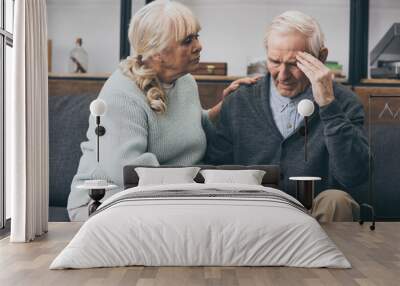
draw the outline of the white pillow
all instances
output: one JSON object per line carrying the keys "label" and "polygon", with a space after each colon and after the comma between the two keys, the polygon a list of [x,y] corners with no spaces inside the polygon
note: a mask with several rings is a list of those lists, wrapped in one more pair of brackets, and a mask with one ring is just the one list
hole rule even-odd
{"label": "white pillow", "polygon": [[168,168],[154,168],[138,167],[134,169],[137,173],[139,178],[138,186],[159,185],[171,184],[175,184],[194,183],[194,179],[201,168],[197,167],[190,167]]}
{"label": "white pillow", "polygon": [[261,170],[223,170],[208,169],[200,171],[200,172],[204,178],[206,183],[231,183],[244,184],[257,185],[261,185],[264,176],[266,172]]}

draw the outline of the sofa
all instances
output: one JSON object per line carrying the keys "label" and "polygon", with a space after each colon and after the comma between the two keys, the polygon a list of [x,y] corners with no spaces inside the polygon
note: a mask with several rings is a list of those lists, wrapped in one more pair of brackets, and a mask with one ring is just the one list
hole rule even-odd
{"label": "sofa", "polygon": [[80,142],[87,140],[86,135],[88,127],[88,121],[90,113],[89,108],[90,102],[97,97],[97,93],[83,93],[79,95],[63,95],[49,96],[49,178],[49,221],[69,221],[69,219],[66,207],[72,179],[76,172],[81,155]]}
{"label": "sofa", "polygon": [[[49,174],[49,185],[50,189],[49,200],[49,221],[68,221],[69,219],[66,207],[72,179],[76,172],[81,154],[80,143],[87,140],[86,133],[88,128],[89,108],[90,103],[96,98],[106,79],[94,80],[49,79],[49,155],[50,159]],[[388,141],[388,137],[398,138],[398,133],[391,132],[393,126],[386,128],[381,127],[373,129],[374,153],[377,152],[375,159],[376,175],[372,185],[375,192],[381,194],[383,190],[390,190],[390,195],[378,200],[378,209],[377,216],[384,218],[390,217],[395,218],[400,217],[398,209],[398,195],[393,196],[393,191],[398,185],[395,174],[397,169],[393,167],[389,168],[394,173],[387,179],[387,169],[385,162],[393,157],[389,154],[397,154],[391,147],[397,144],[386,145],[384,141]],[[368,183],[355,189],[349,190],[352,196],[359,202],[369,202],[368,193]],[[380,151],[386,150],[383,155]],[[380,145],[384,148],[376,148]],[[395,165],[392,159],[391,165]],[[392,202],[390,198],[394,198],[393,204]],[[381,132],[385,133],[384,137]]]}

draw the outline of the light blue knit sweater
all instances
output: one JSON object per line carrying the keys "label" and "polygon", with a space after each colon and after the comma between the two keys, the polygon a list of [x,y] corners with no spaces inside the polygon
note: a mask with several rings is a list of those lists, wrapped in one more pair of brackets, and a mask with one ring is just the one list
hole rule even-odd
{"label": "light blue knit sweater", "polygon": [[150,107],[143,93],[132,80],[126,77],[118,68],[106,82],[98,96],[107,103],[107,112],[101,119],[101,124],[106,130],[105,136],[100,137],[100,164],[97,163],[96,154],[96,144],[97,138],[94,131],[96,126],[94,117],[90,116],[87,134],[88,141],[81,143],[82,154],[77,173],[74,178],[71,186],[71,190],[68,200],[68,211],[88,204],[89,198],[86,191],[77,189],[76,186],[83,183],[83,180],[105,178],[120,187],[106,193],[106,198],[123,189],[123,167],[130,164],[153,165],[191,165],[200,163],[206,150],[206,137],[202,127],[202,120],[204,125],[209,124],[206,111],[202,111],[199,99],[197,84],[191,75],[185,75],[177,80],[173,88],[167,92],[167,112],[158,116]]}

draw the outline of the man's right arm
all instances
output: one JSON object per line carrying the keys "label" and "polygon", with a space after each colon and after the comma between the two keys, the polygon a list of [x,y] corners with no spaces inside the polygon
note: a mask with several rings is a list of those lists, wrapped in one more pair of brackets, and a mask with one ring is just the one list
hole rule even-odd
{"label": "man's right arm", "polygon": [[223,102],[222,106],[216,126],[215,131],[212,135],[207,137],[207,150],[205,158],[205,163],[214,165],[233,164],[234,160],[233,155],[233,142],[231,126],[230,113],[230,105],[231,101],[229,98]]}

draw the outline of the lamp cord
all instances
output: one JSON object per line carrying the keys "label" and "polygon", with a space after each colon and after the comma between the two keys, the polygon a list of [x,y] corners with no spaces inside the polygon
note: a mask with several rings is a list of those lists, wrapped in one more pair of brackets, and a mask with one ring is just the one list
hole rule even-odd
{"label": "lamp cord", "polygon": [[304,118],[305,123],[304,121],[305,125],[304,124],[305,130],[304,128],[305,135],[305,147],[304,145],[305,151],[304,151],[305,153],[304,154],[305,162],[307,162],[307,135],[308,129],[307,131],[308,122],[308,118],[306,115]]}
{"label": "lamp cord", "polygon": [[98,129],[99,131],[100,120],[100,116],[96,116],[97,130],[98,132],[96,132],[97,136],[97,162],[99,162],[99,132]]}

